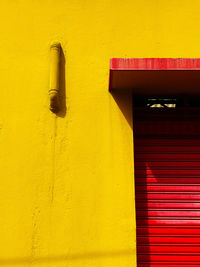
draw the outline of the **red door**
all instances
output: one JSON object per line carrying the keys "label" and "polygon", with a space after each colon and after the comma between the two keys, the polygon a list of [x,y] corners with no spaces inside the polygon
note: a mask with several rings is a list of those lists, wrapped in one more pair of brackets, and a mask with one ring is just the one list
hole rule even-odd
{"label": "red door", "polygon": [[135,171],[136,197],[137,250],[137,257],[138,267],[173,267],[177,266],[190,267],[195,265],[200,267],[200,114],[200,110],[179,110],[153,109],[147,109],[137,110],[134,115],[134,133]]}

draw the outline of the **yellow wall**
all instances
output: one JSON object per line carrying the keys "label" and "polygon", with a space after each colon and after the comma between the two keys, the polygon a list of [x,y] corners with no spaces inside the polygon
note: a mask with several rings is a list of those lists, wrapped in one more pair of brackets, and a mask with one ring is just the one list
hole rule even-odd
{"label": "yellow wall", "polygon": [[[92,266],[112,266],[129,267],[136,266],[133,172],[133,153],[131,95],[112,95],[108,93],[109,59],[113,57],[200,57],[200,0],[194,0],[46,0],[0,0],[0,82],[1,86],[0,101],[0,168],[1,172],[0,187],[0,266],[28,266],[32,264],[39,266],[65,266],[69,267]],[[48,87],[49,83],[49,46],[54,39],[61,42],[65,57],[65,81],[62,73],[62,91],[66,86],[66,101],[67,111],[56,117],[49,111]]]}

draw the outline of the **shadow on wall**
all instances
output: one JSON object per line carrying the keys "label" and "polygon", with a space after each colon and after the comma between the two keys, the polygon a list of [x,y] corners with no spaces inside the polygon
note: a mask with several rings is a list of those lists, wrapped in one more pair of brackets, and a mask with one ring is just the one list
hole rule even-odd
{"label": "shadow on wall", "polygon": [[132,99],[132,93],[128,91],[124,92],[112,90],[111,93],[111,94],[118,106],[125,118],[131,128],[132,130],[133,128],[133,122]]}
{"label": "shadow on wall", "polygon": [[57,255],[53,256],[37,257],[32,257],[12,258],[0,258],[0,264],[18,264],[29,263],[27,264],[36,263],[55,262],[67,261],[82,260],[101,258],[113,258],[126,256],[130,256],[134,255],[134,251],[132,250],[118,250],[114,251],[107,251],[103,252],[97,251],[87,253],[83,253],[67,255]]}
{"label": "shadow on wall", "polygon": [[66,90],[65,73],[65,57],[62,49],[61,47],[60,62],[60,83],[59,100],[59,110],[57,114],[58,117],[60,117],[64,118],[66,114]]}

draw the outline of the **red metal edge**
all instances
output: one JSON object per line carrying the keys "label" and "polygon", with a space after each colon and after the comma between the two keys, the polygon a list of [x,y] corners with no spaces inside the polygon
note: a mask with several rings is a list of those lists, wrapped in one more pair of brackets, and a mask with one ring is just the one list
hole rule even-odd
{"label": "red metal edge", "polygon": [[200,70],[200,58],[111,58],[110,63],[110,68],[111,72],[115,70]]}

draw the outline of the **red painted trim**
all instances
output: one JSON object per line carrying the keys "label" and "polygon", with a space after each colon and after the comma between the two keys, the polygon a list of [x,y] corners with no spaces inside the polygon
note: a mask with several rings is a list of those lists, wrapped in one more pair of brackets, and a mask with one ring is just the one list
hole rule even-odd
{"label": "red painted trim", "polygon": [[200,58],[112,58],[110,61],[110,70],[200,70]]}

